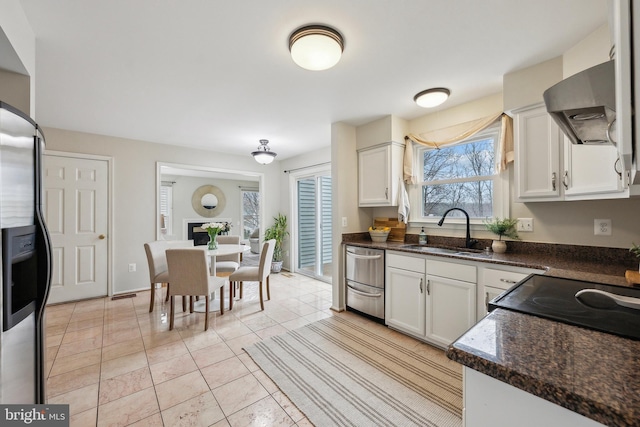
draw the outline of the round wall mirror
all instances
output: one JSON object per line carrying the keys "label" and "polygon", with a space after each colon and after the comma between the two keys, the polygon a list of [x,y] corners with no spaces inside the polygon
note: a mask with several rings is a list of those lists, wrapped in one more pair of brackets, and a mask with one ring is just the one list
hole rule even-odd
{"label": "round wall mirror", "polygon": [[210,218],[219,215],[224,209],[226,202],[224,194],[218,187],[211,185],[204,185],[195,190],[192,197],[192,206],[195,212],[204,217]]}
{"label": "round wall mirror", "polygon": [[206,209],[215,209],[218,204],[218,200],[217,198],[214,194],[208,193],[201,197],[201,205]]}

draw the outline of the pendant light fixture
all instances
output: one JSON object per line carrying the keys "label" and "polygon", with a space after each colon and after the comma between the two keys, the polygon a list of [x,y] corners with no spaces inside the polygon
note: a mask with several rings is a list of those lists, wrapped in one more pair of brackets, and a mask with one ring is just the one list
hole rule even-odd
{"label": "pendant light fixture", "polygon": [[340,33],[334,29],[323,25],[310,25],[299,28],[292,33],[289,39],[289,49],[293,60],[296,64],[305,69],[314,71],[325,70],[330,68],[337,64],[341,57],[344,47],[344,41]]}
{"label": "pendant light fixture", "polygon": [[272,163],[277,155],[274,151],[273,153],[268,146],[269,141],[265,139],[259,140],[260,144],[256,151],[251,152],[251,154],[257,162],[264,165]]}
{"label": "pendant light fixture", "polygon": [[450,90],[445,88],[431,88],[418,93],[414,97],[414,101],[420,106],[424,108],[431,108],[439,105],[445,102],[448,98],[450,94]]}

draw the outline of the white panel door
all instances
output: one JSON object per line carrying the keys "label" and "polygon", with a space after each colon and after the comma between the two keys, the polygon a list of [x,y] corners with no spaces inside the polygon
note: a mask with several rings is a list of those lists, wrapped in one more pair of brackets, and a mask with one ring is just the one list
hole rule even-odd
{"label": "white panel door", "polygon": [[108,230],[108,163],[102,160],[74,158],[47,154],[44,160],[44,197],[43,208],[46,222],[51,237],[53,270],[51,288],[48,303],[56,303],[108,295],[108,247],[106,238]]}

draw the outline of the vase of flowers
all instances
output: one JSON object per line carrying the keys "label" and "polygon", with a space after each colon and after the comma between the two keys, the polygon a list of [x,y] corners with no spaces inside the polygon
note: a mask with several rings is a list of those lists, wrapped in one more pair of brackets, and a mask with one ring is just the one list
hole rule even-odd
{"label": "vase of flowers", "polygon": [[[640,258],[640,245],[638,245],[634,243],[632,243],[632,247],[628,250],[632,253],[638,258]],[[640,263],[639,265],[639,273],[640,271]]]}
{"label": "vase of flowers", "polygon": [[516,228],[517,224],[517,219],[506,218],[504,219],[495,218],[495,219],[485,222],[485,226],[487,230],[499,236],[499,240],[494,240],[492,244],[492,250],[496,253],[505,253],[507,248],[506,242],[502,240],[503,235],[512,239],[519,240]]}
{"label": "vase of flowers", "polygon": [[209,238],[208,246],[208,250],[212,250],[217,249],[218,246],[216,238],[219,233],[227,228],[226,223],[212,222],[201,225],[201,228],[207,231]]}

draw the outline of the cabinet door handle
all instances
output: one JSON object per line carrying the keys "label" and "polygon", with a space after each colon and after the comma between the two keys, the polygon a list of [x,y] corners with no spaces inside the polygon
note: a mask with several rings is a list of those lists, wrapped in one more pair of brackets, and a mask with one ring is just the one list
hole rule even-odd
{"label": "cabinet door handle", "polygon": [[564,173],[562,183],[563,181],[563,187],[564,185],[565,189],[568,189],[568,171],[565,171]]}
{"label": "cabinet door handle", "polygon": [[430,295],[430,280],[427,280],[427,295]]}
{"label": "cabinet door handle", "polygon": [[488,312],[489,295],[489,292],[485,292],[485,303],[486,311]]}
{"label": "cabinet door handle", "polygon": [[423,291],[423,280],[421,277],[419,286],[420,288],[420,292],[422,295]]}
{"label": "cabinet door handle", "polygon": [[514,284],[518,282],[513,280],[507,279],[505,279],[501,278],[500,281],[505,283]]}
{"label": "cabinet door handle", "polygon": [[389,187],[385,188],[385,198],[388,198],[388,188]]}
{"label": "cabinet door handle", "polygon": [[552,190],[555,191],[556,191],[556,174],[554,171],[552,174]]}

